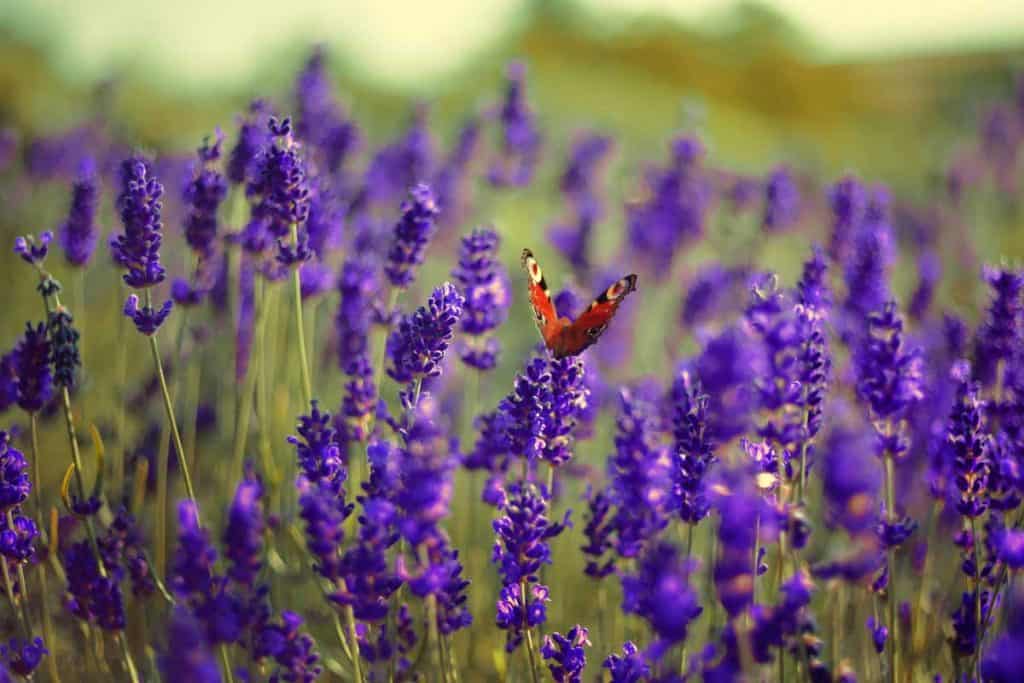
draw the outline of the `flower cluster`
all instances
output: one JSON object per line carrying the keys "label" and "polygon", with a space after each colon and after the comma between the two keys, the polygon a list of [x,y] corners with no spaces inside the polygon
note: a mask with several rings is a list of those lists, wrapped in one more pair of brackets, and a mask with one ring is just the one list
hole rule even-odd
{"label": "flower cluster", "polygon": [[500,344],[493,333],[506,319],[511,298],[507,272],[498,259],[499,237],[493,229],[476,229],[462,240],[458,266],[451,274],[461,287],[465,300],[464,311],[460,323],[460,328],[464,335],[459,345],[459,357],[469,366],[483,371],[495,369]]}
{"label": "flower cluster", "polygon": [[410,199],[402,203],[400,220],[394,226],[394,239],[388,251],[385,271],[392,286],[406,289],[414,280],[418,266],[422,264],[425,250],[435,230],[435,220],[440,211],[431,187],[420,183],[410,190]]}
{"label": "flower cluster", "polygon": [[533,484],[515,483],[508,487],[507,498],[500,517],[494,521],[493,527],[497,537],[491,559],[498,566],[503,586],[497,606],[497,625],[507,632],[506,651],[514,651],[522,641],[525,630],[543,623],[546,618],[545,602],[549,599],[547,587],[540,584],[539,571],[543,565],[552,562],[548,540],[562,533],[569,521],[568,511],[562,523],[553,523],[547,518],[548,506],[545,490]]}
{"label": "flower cluster", "polygon": [[418,308],[415,312],[402,318],[387,340],[386,349],[388,360],[387,372],[397,383],[410,384],[417,380],[440,375],[445,354],[454,336],[455,328],[463,314],[465,299],[452,284],[446,282],[434,290],[426,306]]}
{"label": "flower cluster", "polygon": [[81,163],[78,177],[73,185],[69,211],[67,217],[58,230],[58,235],[67,261],[70,265],[81,268],[87,265],[95,249],[98,238],[98,227],[95,222],[99,201],[99,189],[95,161],[90,157],[86,157]]}

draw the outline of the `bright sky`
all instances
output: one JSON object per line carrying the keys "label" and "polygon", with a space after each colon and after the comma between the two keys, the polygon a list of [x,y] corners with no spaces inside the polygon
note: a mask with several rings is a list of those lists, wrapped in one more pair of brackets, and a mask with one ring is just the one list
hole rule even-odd
{"label": "bright sky", "polygon": [[[413,87],[456,66],[493,41],[520,19],[527,0],[285,0],[171,0],[0,0],[0,24],[44,47],[69,76],[90,79],[104,76],[119,64],[140,65],[184,85],[212,86],[252,77],[252,63],[263,63],[280,49],[300,43],[324,42],[370,70],[380,80]],[[763,3],[787,15],[822,51],[823,58],[917,52],[965,45],[970,47],[1024,45],[1024,7],[1019,0],[857,0],[768,0]],[[697,25],[712,24],[736,4],[735,0],[577,0],[611,27],[632,16],[660,13]]]}

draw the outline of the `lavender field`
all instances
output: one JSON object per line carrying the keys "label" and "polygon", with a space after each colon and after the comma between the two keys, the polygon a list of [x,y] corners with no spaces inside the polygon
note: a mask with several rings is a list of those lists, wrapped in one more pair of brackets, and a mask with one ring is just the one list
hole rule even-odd
{"label": "lavender field", "polygon": [[[338,87],[327,52],[316,49],[289,81],[188,135],[196,120],[152,136],[168,117],[90,116],[42,133],[13,125],[0,129],[0,217],[5,314],[0,325],[0,602],[0,681],[424,681],[429,682],[1024,681],[1024,467],[1024,215],[1021,204],[1024,79],[997,78],[930,141],[935,167],[918,166],[920,150],[893,148],[874,174],[797,147],[734,166],[697,116],[631,135],[538,105],[530,59],[509,62],[492,74],[496,86],[463,108],[408,101],[390,119]],[[525,248],[542,264],[558,315],[572,320],[617,279],[635,272],[638,290],[585,335],[589,349],[554,354],[537,332],[520,255]]]}

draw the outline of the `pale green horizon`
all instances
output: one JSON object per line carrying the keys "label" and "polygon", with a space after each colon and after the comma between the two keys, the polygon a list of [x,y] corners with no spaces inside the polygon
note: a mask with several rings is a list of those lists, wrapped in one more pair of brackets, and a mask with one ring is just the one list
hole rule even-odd
{"label": "pale green horizon", "polygon": [[[441,0],[433,2],[354,2],[350,0],[292,0],[288,3],[192,0],[123,2],[119,0],[0,0],[0,24],[43,49],[67,79],[85,81],[102,78],[123,68],[152,70],[154,76],[185,87],[211,88],[252,77],[253,64],[265,64],[267,59],[296,44],[324,43],[379,83],[416,91],[426,81],[449,73],[516,27],[529,4],[527,0]],[[988,0],[980,7],[957,0],[904,1],[864,0],[853,4],[842,0],[770,0],[761,3],[788,18],[815,48],[817,58],[828,61],[948,50],[1024,46],[1024,13],[1019,0]],[[730,0],[578,0],[579,5],[603,28],[613,30],[635,18],[664,15],[691,27],[714,29],[739,4]]]}

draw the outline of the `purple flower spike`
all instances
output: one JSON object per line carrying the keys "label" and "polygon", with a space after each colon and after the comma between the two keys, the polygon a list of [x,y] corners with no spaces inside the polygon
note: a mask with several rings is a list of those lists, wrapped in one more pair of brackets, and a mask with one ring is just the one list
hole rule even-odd
{"label": "purple flower spike", "polygon": [[672,461],[669,449],[658,442],[654,406],[627,389],[620,391],[620,409],[616,422],[615,453],[609,457],[608,468],[612,479],[611,496],[617,508],[614,524],[616,531],[616,550],[621,557],[636,557],[647,543],[653,539],[669,522],[672,482]]}
{"label": "purple flower spike", "polygon": [[119,572],[110,573],[105,577],[100,574],[96,558],[88,541],[83,540],[69,545],[62,555],[62,563],[66,570],[68,579],[68,595],[65,604],[69,612],[78,618],[109,631],[120,631],[124,629],[126,621],[123,597],[119,583]]}
{"label": "purple flower spike", "polygon": [[1005,631],[988,648],[982,658],[981,665],[981,677],[983,681],[994,683],[1015,683],[1024,669],[1024,594],[1018,586],[1010,593],[1008,603],[1008,617]]}
{"label": "purple flower spike", "polygon": [[14,247],[14,251],[27,263],[34,266],[41,266],[45,259],[48,253],[49,245],[53,238],[53,233],[50,231],[45,231],[39,236],[38,241],[33,235],[21,236],[15,238]]}
{"label": "purple flower spike", "polygon": [[121,190],[116,203],[125,232],[114,237],[111,244],[115,261],[128,270],[123,277],[124,282],[134,289],[144,289],[160,283],[165,279],[165,271],[160,261],[160,249],[162,241],[162,224],[161,219],[163,186],[153,174],[149,161],[140,156],[133,156],[123,161],[120,168]]}
{"label": "purple flower spike", "polygon": [[822,466],[823,494],[828,505],[826,518],[830,524],[839,524],[852,535],[861,534],[871,529],[877,520],[878,499],[881,483],[881,473],[874,460],[869,436],[862,432],[838,428],[832,431],[825,445]]}
{"label": "purple flower spike", "polygon": [[1021,299],[1021,295],[1024,290],[1024,275],[1008,269],[985,268],[983,275],[993,293],[992,300],[985,320],[978,331],[975,342],[976,376],[986,386],[992,384],[996,379],[996,369],[1000,363],[1008,363],[1014,352],[1019,349],[1024,335],[1024,304]]}
{"label": "purple flower spike", "polygon": [[540,155],[541,137],[536,126],[536,116],[526,100],[525,87],[526,68],[522,63],[514,62],[507,68],[507,84],[506,95],[499,114],[502,130],[501,158],[492,165],[488,175],[488,180],[497,187],[523,187],[530,183]]}
{"label": "purple flower spike", "polygon": [[218,128],[212,145],[209,139],[205,140],[197,152],[200,164],[191,180],[186,186],[183,193],[183,199],[187,207],[185,222],[185,235],[188,245],[203,258],[210,258],[216,240],[218,227],[218,210],[227,195],[227,182],[214,165],[221,155],[221,148],[224,138],[223,134]]}
{"label": "purple flower spike", "polygon": [[159,659],[160,670],[166,680],[179,680],[194,683],[220,683],[222,679],[220,667],[207,640],[201,624],[187,609],[178,606],[172,613],[168,630],[168,649]]}
{"label": "purple flower spike", "polygon": [[139,332],[147,336],[153,335],[165,321],[173,308],[172,300],[165,301],[159,310],[149,306],[139,307],[139,299],[137,295],[133,294],[127,298],[123,311],[124,315],[132,320]]}
{"label": "purple flower spike", "polygon": [[25,502],[29,497],[32,485],[28,472],[28,462],[23,453],[12,445],[10,434],[4,430],[0,430],[0,513],[4,513],[12,508]]}
{"label": "purple flower spike", "polygon": [[46,327],[42,322],[35,326],[27,323],[25,334],[14,351],[14,368],[17,378],[17,404],[28,413],[38,412],[49,402],[53,395],[53,376],[51,368],[52,355],[50,341],[47,337]]}
{"label": "purple flower spike", "polygon": [[765,187],[765,211],[763,219],[763,228],[769,232],[781,232],[793,227],[798,221],[800,216],[801,200],[798,186],[789,169],[783,165],[775,169],[769,174]]}
{"label": "purple flower spike", "polygon": [[665,169],[655,168],[648,171],[647,184],[651,195],[645,202],[631,206],[627,209],[628,236],[630,248],[643,259],[651,264],[660,279],[668,274],[678,249],[688,242],[700,237],[704,231],[705,214],[711,198],[710,187],[701,168],[701,160],[704,154],[703,145],[695,137],[681,137],[671,141],[671,159]]}
{"label": "purple flower spike", "polygon": [[405,431],[405,446],[397,451],[400,476],[398,488],[391,495],[400,512],[397,528],[413,549],[426,541],[439,539],[442,535],[438,524],[448,514],[453,491],[452,473],[456,462],[451,456],[452,445],[444,432],[438,425],[439,416],[437,402],[429,395],[423,395],[412,411],[412,421]]}
{"label": "purple flower spike", "polygon": [[387,372],[397,383],[410,384],[417,379],[440,376],[445,354],[454,336],[454,330],[463,314],[465,299],[451,283],[446,282],[434,290],[426,306],[418,308],[415,312],[402,318],[387,340],[386,349],[388,360]]}
{"label": "purple flower spike", "polygon": [[690,562],[672,545],[662,542],[649,548],[640,559],[636,573],[622,577],[623,612],[637,615],[648,622],[657,640],[649,651],[649,657],[654,660],[660,659],[662,653],[675,644],[685,640],[689,625],[702,611],[696,594],[689,585],[689,577],[693,569]]}
{"label": "purple flower spike", "polygon": [[545,637],[541,649],[541,654],[545,660],[550,660],[548,667],[555,683],[581,683],[583,671],[586,665],[585,648],[590,646],[588,629],[576,624],[566,635],[555,632]]}
{"label": "purple flower spike", "polygon": [[247,196],[259,199],[253,210],[253,218],[262,221],[269,234],[278,239],[287,237],[293,224],[303,226],[308,216],[310,199],[310,191],[305,163],[299,153],[299,147],[292,137],[291,119],[286,118],[279,120],[271,116],[267,123],[271,138],[258,156],[253,178],[249,182],[246,189]]}
{"label": "purple flower spike", "polygon": [[459,264],[451,274],[459,284],[465,297],[464,313],[460,323],[460,330],[466,335],[459,346],[460,357],[468,366],[484,371],[493,369],[497,363],[497,353],[501,343],[491,334],[506,320],[511,299],[507,271],[498,258],[500,239],[496,232],[489,228],[479,228],[462,239]]}
{"label": "purple flower spike", "polygon": [[[898,422],[903,418],[910,406],[923,397],[922,355],[919,348],[908,349],[903,344],[903,323],[897,311],[895,302],[888,302],[878,311],[871,313],[867,319],[868,327],[854,358],[858,396],[867,407],[873,423],[884,421]],[[901,429],[879,432],[881,451],[889,451],[895,457],[901,456],[907,449],[908,445]]]}
{"label": "purple flower spike", "polygon": [[829,189],[828,197],[833,216],[832,232],[828,249],[829,256],[838,263],[845,263],[855,234],[861,224],[867,202],[867,191],[856,177],[848,176],[839,181]]}
{"label": "purple flower spike", "polygon": [[226,557],[230,563],[227,575],[236,583],[250,588],[254,586],[262,565],[263,532],[265,526],[262,501],[263,489],[262,483],[251,467],[247,467],[244,477],[239,483],[229,510],[223,539]]}
{"label": "purple flower spike", "polygon": [[674,508],[682,520],[690,524],[696,524],[708,514],[710,506],[706,498],[704,478],[708,470],[717,459],[709,436],[707,419],[708,397],[704,395],[698,381],[687,372],[683,370],[674,381],[671,390],[671,398],[673,409],[673,429],[675,450],[672,469]]}
{"label": "purple flower spike", "polygon": [[612,683],[639,683],[650,676],[650,668],[644,656],[632,642],[626,641],[623,646],[622,655],[612,654],[607,657],[602,665],[610,674]]}
{"label": "purple flower spike", "polygon": [[71,201],[68,216],[59,228],[59,236],[66,260],[71,266],[82,267],[88,264],[95,249],[98,238],[98,227],[95,222],[99,201],[99,191],[95,160],[90,157],[84,157],[80,165],[79,174],[72,187]]}
{"label": "purple flower spike", "polygon": [[268,138],[267,129],[267,118],[269,111],[267,104],[262,100],[255,100],[250,104],[247,117],[241,121],[238,139],[235,146],[230,153],[227,166],[227,177],[234,185],[240,185],[250,180],[255,170],[255,163],[260,151],[267,143]]}
{"label": "purple flower spike", "polygon": [[12,672],[26,679],[31,680],[43,657],[50,654],[44,643],[43,639],[38,636],[29,641],[21,641],[13,638],[7,645],[0,645],[0,661]]}
{"label": "purple flower spike", "polygon": [[323,668],[318,665],[319,655],[315,649],[315,642],[309,634],[299,631],[303,621],[298,614],[284,609],[281,614],[281,623],[267,623],[258,634],[256,652],[258,658],[264,656],[273,658],[277,666],[268,679],[273,683],[311,683],[319,678]]}
{"label": "purple flower spike", "polygon": [[435,222],[439,209],[431,188],[425,184],[420,184],[410,189],[410,198],[401,205],[401,216],[394,229],[394,239],[388,253],[385,271],[391,284],[396,287],[407,288],[414,280],[418,266],[423,263],[425,250],[435,231]]}

